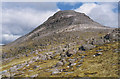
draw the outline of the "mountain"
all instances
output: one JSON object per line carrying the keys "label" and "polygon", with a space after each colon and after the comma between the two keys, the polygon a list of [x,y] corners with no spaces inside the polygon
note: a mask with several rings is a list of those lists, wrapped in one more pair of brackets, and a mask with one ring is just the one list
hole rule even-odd
{"label": "mountain", "polygon": [[29,40],[34,39],[35,37],[39,38],[37,37],[41,38],[45,36],[47,36],[54,33],[63,32],[74,31],[72,30],[78,31],[86,29],[93,29],[91,28],[98,29],[112,29],[108,27],[106,27],[94,21],[88,16],[83,13],[76,12],[72,10],[66,10],[64,11],[59,11],[49,18],[48,19],[47,21],[46,21],[31,32],[30,33],[25,35],[26,36],[21,37],[15,41],[9,44],[8,45],[12,46],[17,44],[20,43],[25,42]]}
{"label": "mountain", "polygon": [[[115,74],[118,72],[116,71],[117,65],[117,53],[113,52],[118,52],[117,48],[119,32],[120,30],[118,29],[108,27],[100,24],[91,19],[91,18],[83,13],[76,12],[72,10],[66,10],[64,11],[59,11],[52,16],[50,17],[42,24],[29,33],[6,45],[2,47],[3,55],[2,53],[3,63],[3,73],[4,71],[3,76],[28,77],[34,77],[38,76],[39,77],[43,76],[43,77],[47,76],[48,77],[52,76],[57,77],[63,76],[67,77],[72,76],[72,77],[77,76],[81,77],[90,76],[94,77],[95,76],[99,76],[103,77],[109,76],[113,76],[117,77],[119,75]],[[112,70],[108,66],[114,64],[116,64],[115,65]],[[100,72],[99,68],[100,68],[106,72]],[[104,68],[102,68],[102,65],[104,65]],[[111,74],[110,72],[109,74],[110,70],[112,71]],[[113,55],[113,59],[111,58]],[[80,68],[80,70],[78,69],[76,68]],[[90,67],[87,66],[92,66]],[[1,66],[0,69],[1,71]]]}

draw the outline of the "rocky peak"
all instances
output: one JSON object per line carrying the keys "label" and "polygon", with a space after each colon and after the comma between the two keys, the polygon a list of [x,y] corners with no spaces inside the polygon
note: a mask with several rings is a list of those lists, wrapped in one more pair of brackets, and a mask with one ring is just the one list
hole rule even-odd
{"label": "rocky peak", "polygon": [[103,26],[101,25],[100,24],[95,22],[88,16],[83,13],[81,13],[71,10],[65,10],[63,11],[59,11],[49,18],[47,19],[49,20],[45,21],[41,26],[40,24],[40,28],[42,26],[50,29],[51,28],[53,29],[56,28],[54,29],[58,28],[56,29],[63,27],[72,25],[85,24],[89,24],[97,26]]}

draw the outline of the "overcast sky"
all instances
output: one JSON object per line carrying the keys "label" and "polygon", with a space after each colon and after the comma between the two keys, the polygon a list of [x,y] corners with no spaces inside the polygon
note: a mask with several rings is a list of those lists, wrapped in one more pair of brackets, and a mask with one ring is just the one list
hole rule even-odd
{"label": "overcast sky", "polygon": [[41,24],[51,16],[55,13],[60,10],[75,10],[75,11],[84,13],[89,16],[94,20],[98,22],[103,25],[113,27],[118,27],[118,3],[95,3],[80,3],[82,2],[73,3],[57,2],[59,3],[51,2],[47,3],[39,2],[17,2],[19,3],[13,2],[6,2],[2,3],[2,35],[0,35],[0,38],[2,38],[2,41],[0,41],[0,44],[6,44],[13,41],[21,36],[26,34],[33,30],[35,28],[39,25]]}

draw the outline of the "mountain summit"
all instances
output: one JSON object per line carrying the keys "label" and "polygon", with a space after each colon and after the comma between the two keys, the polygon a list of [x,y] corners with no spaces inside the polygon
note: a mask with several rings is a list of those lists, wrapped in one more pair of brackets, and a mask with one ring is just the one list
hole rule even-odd
{"label": "mountain summit", "polygon": [[[99,27],[102,26],[102,25],[94,21],[88,16],[83,13],[81,13],[71,10],[66,10],[62,11],[59,11],[49,18],[48,19],[48,20],[43,23],[43,24],[36,28],[37,29],[41,28],[42,27],[46,27],[46,29],[51,29],[49,28],[56,29],[57,29],[67,26],[67,27],[73,25],[87,24],[97,26]],[[84,26],[83,27],[84,29]]]}

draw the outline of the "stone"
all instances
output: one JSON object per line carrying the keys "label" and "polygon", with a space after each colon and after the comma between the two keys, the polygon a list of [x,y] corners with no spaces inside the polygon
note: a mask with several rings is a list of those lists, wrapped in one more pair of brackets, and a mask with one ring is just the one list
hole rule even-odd
{"label": "stone", "polygon": [[78,62],[83,62],[85,60],[82,59]]}
{"label": "stone", "polygon": [[93,57],[98,56],[102,54],[102,52],[101,52],[94,54]]}
{"label": "stone", "polygon": [[33,72],[33,70],[28,70],[29,72]]}
{"label": "stone", "polygon": [[67,66],[67,68],[70,68],[70,66]]}
{"label": "stone", "polygon": [[98,50],[95,51],[97,52],[104,51],[102,49],[98,49]]}
{"label": "stone", "polygon": [[120,51],[119,49],[116,49],[112,51],[115,53],[119,53]]}
{"label": "stone", "polygon": [[83,45],[83,46],[85,50],[90,50],[94,48],[95,48],[95,46],[91,44],[87,44]]}
{"label": "stone", "polygon": [[48,52],[49,55],[53,55],[53,52]]}
{"label": "stone", "polygon": [[39,75],[37,74],[33,75],[30,77],[37,77]]}
{"label": "stone", "polygon": [[35,65],[34,64],[33,69],[36,69],[38,67]]}
{"label": "stone", "polygon": [[77,60],[75,59],[68,59],[68,62],[72,64]]}
{"label": "stone", "polygon": [[45,55],[39,54],[40,61],[41,60],[47,60],[47,55]]}
{"label": "stone", "polygon": [[67,56],[69,57],[76,53],[76,52],[72,50],[74,49],[69,49],[66,53]]}
{"label": "stone", "polygon": [[32,60],[35,61],[40,60],[39,56],[35,56],[37,57],[33,57]]}
{"label": "stone", "polygon": [[85,51],[87,50],[83,47],[85,46],[81,46],[80,45],[79,50]]}
{"label": "stone", "polygon": [[63,64],[63,62],[59,61],[56,65],[55,67],[62,66]]}
{"label": "stone", "polygon": [[30,59],[29,64],[33,63],[32,59],[31,61]]}
{"label": "stone", "polygon": [[105,44],[105,41],[102,39],[98,39],[93,41],[93,45],[101,45]]}
{"label": "stone", "polygon": [[16,72],[17,70],[16,66],[14,66],[10,68],[9,71],[12,72]]}
{"label": "stone", "polygon": [[31,65],[27,64],[26,67],[30,66]]}
{"label": "stone", "polygon": [[81,64],[79,65],[75,66],[78,67],[82,66],[82,64]]}
{"label": "stone", "polygon": [[47,60],[49,60],[53,58],[51,55],[46,55]]}
{"label": "stone", "polygon": [[63,62],[63,65],[67,63],[68,62],[64,59],[62,59],[61,62]]}
{"label": "stone", "polygon": [[52,71],[52,75],[59,73],[61,72],[57,69],[53,69]]}
{"label": "stone", "polygon": [[78,63],[71,63],[73,64],[69,64],[72,66],[76,65]]}
{"label": "stone", "polygon": [[110,40],[110,34],[107,34],[103,37],[108,40],[109,38]]}
{"label": "stone", "polygon": [[3,71],[2,72],[1,70],[0,75],[6,73],[8,71],[6,70]]}
{"label": "stone", "polygon": [[65,57],[67,57],[65,53],[63,52],[60,54],[61,58],[61,59]]}
{"label": "stone", "polygon": [[81,56],[81,58],[85,58],[85,56]]}

